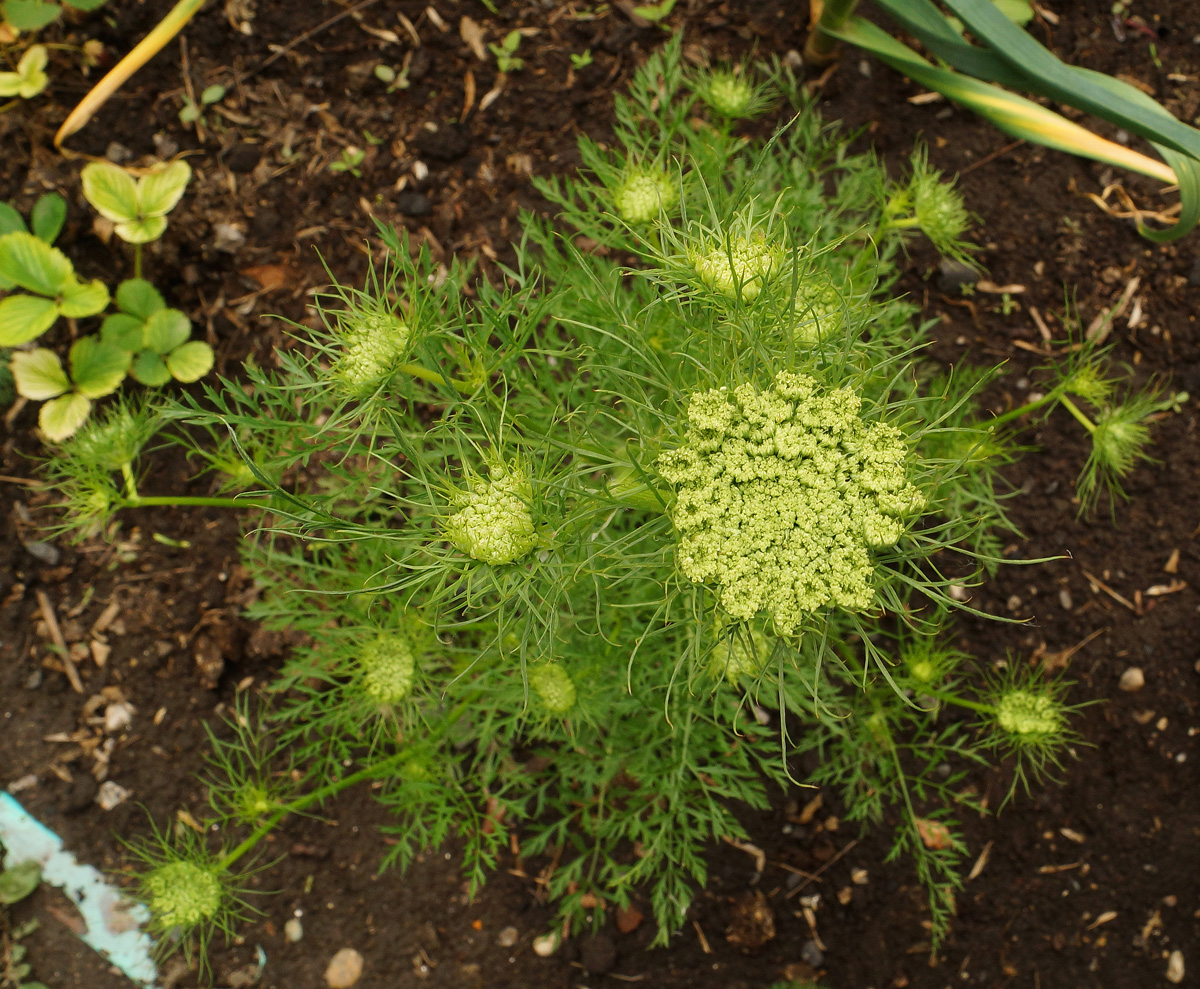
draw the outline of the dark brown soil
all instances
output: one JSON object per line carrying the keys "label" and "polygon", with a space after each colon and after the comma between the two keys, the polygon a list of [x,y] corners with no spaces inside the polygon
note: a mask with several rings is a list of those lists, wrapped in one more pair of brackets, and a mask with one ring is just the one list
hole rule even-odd
{"label": "dark brown soil", "polygon": [[[772,813],[745,820],[769,866],[756,882],[752,856],[727,846],[712,849],[711,882],[669,950],[646,951],[649,923],[622,935],[610,919],[595,939],[574,939],[548,960],[530,949],[554,917],[532,880],[541,864],[512,858],[473,903],[467,901],[452,847],[429,854],[406,875],[379,873],[382,814],[365,791],[346,793],[319,819],[289,821],[268,849],[280,862],[261,875],[263,916],[213,958],[220,985],[239,984],[263,949],[262,987],[316,986],[336,950],[353,946],[366,958],[361,989],[421,985],[559,987],[639,981],[652,986],[761,988],[818,964],[829,987],[1039,986],[1048,989],[1162,986],[1169,950],[1182,949],[1193,981],[1200,970],[1199,601],[1196,402],[1158,424],[1154,462],[1137,470],[1115,515],[1077,521],[1072,484],[1086,453],[1072,421],[1054,418],[1028,437],[1037,448],[1011,469],[1014,559],[1057,557],[1051,563],[1006,567],[972,603],[1025,624],[961,621],[962,646],[986,664],[1008,653],[1021,663],[1067,658],[1073,701],[1099,701],[1081,716],[1082,745],[1062,784],[1016,800],[1001,814],[964,822],[972,855],[987,858],[960,898],[951,940],[930,960],[920,893],[905,862],[885,866],[886,838],[838,827],[834,795],[807,825],[794,820],[810,793],[781,794]],[[198,176],[149,263],[152,276],[207,332],[227,370],[283,341],[282,324],[264,313],[303,319],[307,293],[326,282],[321,259],[350,284],[363,272],[371,215],[406,227],[439,254],[503,260],[519,208],[540,206],[527,177],[572,167],[578,131],[604,136],[613,93],[664,35],[611,8],[508,2],[496,16],[474,0],[437,0],[443,31],[421,0],[380,0],[306,38],[343,4],[209,4],[186,33],[187,78],[195,92],[216,81],[230,88],[201,131],[180,125],[184,49],[171,45],[71,143],[90,154],[189,151]],[[34,413],[26,408],[3,437],[1,493],[10,534],[0,543],[0,779],[81,858],[119,876],[127,860],[119,839],[147,831],[145,808],[161,823],[202,810],[203,725],[270,676],[284,645],[239,617],[251,591],[238,566],[238,521],[211,511],[140,512],[126,519],[117,544],[44,547],[28,517],[46,498],[13,479],[32,475]],[[1011,140],[949,104],[911,105],[918,88],[852,51],[821,90],[825,117],[845,120],[897,167],[922,135],[935,166],[959,175],[994,284],[1025,286],[1006,316],[999,295],[942,294],[933,257],[916,250],[903,287],[938,316],[938,358],[1009,363],[992,396],[997,411],[1035,387],[1044,345],[1033,310],[1061,336],[1065,294],[1085,325],[1141,279],[1114,331],[1118,359],[1200,396],[1198,235],[1159,249],[1082,197],[1118,180],[1146,208],[1170,203],[1141,180]],[[1109,0],[1079,0],[1034,29],[1068,61],[1137,79],[1186,122],[1200,111],[1200,10],[1186,0],[1162,0],[1146,21],[1113,25]],[[41,190],[56,187],[72,200],[73,216],[61,242],[85,273],[112,280],[129,274],[129,258],[94,234],[76,182],[78,166],[51,153],[50,135],[85,87],[63,55],[49,99],[0,117],[0,197],[26,207]],[[673,17],[697,55],[779,54],[801,46],[806,4],[682,0]],[[45,887],[12,914],[42,920],[28,942],[37,977],[57,989],[128,986],[71,934],[66,900]],[[535,29],[519,49],[527,64],[485,110],[479,106],[498,79],[460,36],[460,19],[470,16],[494,40],[513,27]],[[66,31],[75,40],[98,36],[115,58],[161,16],[163,5],[111,0],[103,14]],[[50,650],[38,595],[45,595],[77,657],[85,691],[73,693]],[[99,692],[135,706],[131,727],[110,737],[94,720]],[[749,954],[726,939],[767,908],[777,935]],[[94,803],[98,773],[128,789],[132,798],[107,813]],[[409,88],[390,92],[371,72],[378,60],[399,67],[409,54]],[[347,144],[365,149],[360,176],[328,170]],[[145,488],[181,484],[183,465],[166,458]],[[975,782],[995,808],[1007,779],[984,773]],[[1116,685],[1126,667],[1142,667],[1146,687],[1127,694]],[[287,944],[282,925],[302,915],[304,939]],[[573,73],[569,55],[587,50],[594,63]],[[822,874],[800,888],[788,867]],[[90,656],[93,640],[111,649],[102,665]],[[496,945],[508,925],[520,935],[511,948]],[[819,894],[811,929],[802,903]]]}

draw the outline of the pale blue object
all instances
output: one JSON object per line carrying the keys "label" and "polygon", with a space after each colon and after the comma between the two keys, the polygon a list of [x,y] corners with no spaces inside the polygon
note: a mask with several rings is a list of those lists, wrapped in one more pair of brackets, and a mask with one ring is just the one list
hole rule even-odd
{"label": "pale blue object", "polygon": [[6,850],[5,866],[12,866],[32,859],[41,865],[43,881],[59,887],[76,906],[86,926],[81,938],[136,983],[153,989],[158,973],[152,957],[154,942],[139,927],[149,919],[149,912],[144,905],[131,900],[106,882],[103,875],[93,867],[79,863],[72,854],[64,850],[62,839],[31,816],[10,793],[0,791],[0,842]]}

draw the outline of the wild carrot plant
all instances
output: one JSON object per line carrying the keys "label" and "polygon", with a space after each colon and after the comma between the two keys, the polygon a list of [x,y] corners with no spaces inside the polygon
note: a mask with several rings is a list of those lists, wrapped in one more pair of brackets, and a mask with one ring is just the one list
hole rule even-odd
{"label": "wild carrot plant", "polygon": [[[177,433],[220,479],[218,493],[174,501],[253,510],[244,559],[262,591],[252,616],[298,642],[269,690],[262,715],[241,712],[233,741],[218,743],[207,778],[220,850],[160,842],[142,882],[162,927],[219,929],[240,903],[239,870],[261,838],[282,821],[365,779],[392,814],[390,865],[457,835],[473,888],[518,841],[522,856],[553,859],[546,887],[572,925],[648,895],[661,944],[682,924],[714,840],[747,837],[745,821],[796,784],[812,782],[838,790],[851,820],[889,824],[929,890],[935,941],[946,933],[962,847],[953,816],[973,803],[962,774],[992,751],[1015,754],[1029,784],[1071,741],[1063,689],[1032,676],[980,682],[940,637],[957,602],[948,591],[998,560],[995,532],[1006,525],[998,469],[1015,455],[1011,431],[979,412],[974,397],[988,373],[940,372],[921,355],[929,325],[891,292],[903,244],[935,216],[934,237],[953,253],[964,252],[960,197],[916,158],[913,179],[892,183],[871,153],[855,154],[780,70],[688,79],[677,42],[650,59],[618,106],[613,146],[582,142],[583,171],[539,186],[560,215],[526,216],[513,263],[491,279],[454,262],[445,269],[390,228],[364,287],[335,286],[318,300],[319,329],[296,326],[293,347],[182,404],[124,408],[86,426],[53,466],[76,522],[96,526],[123,508],[173,501],[138,491],[136,451],[153,430]],[[790,102],[792,118],[764,143],[738,134],[736,117]],[[202,882],[182,901],[165,895],[182,861],[229,888],[219,896]],[[820,753],[812,780],[798,776],[798,753]]]}

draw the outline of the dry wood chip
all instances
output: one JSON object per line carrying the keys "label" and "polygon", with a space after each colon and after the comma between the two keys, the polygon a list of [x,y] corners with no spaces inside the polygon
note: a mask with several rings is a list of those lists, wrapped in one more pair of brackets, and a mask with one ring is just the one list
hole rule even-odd
{"label": "dry wood chip", "polygon": [[1024,293],[1027,291],[1026,286],[1022,284],[1014,283],[1003,285],[999,285],[989,280],[984,279],[977,282],[975,285],[976,290],[991,294],[1007,294],[1011,295]]}
{"label": "dry wood chip", "polygon": [[84,693],[83,686],[57,620],[53,605],[45,591],[39,589],[35,592],[37,597],[42,615],[51,637],[60,653],[59,658],[63,665],[65,672],[73,690],[80,694]]}
{"label": "dry wood chip", "polygon": [[445,33],[449,30],[449,26],[433,6],[427,6],[424,12],[429,20],[440,32]]}
{"label": "dry wood chip", "polygon": [[821,808],[823,801],[823,796],[819,793],[807,802],[798,817],[796,822],[802,825],[806,825],[810,823],[817,811]]}
{"label": "dry wood chip", "polygon": [[938,102],[944,99],[942,94],[935,92],[923,92],[907,98],[907,102],[913,105],[926,105]]}
{"label": "dry wood chip", "polygon": [[460,21],[459,29],[460,37],[470,48],[478,60],[482,62],[487,62],[487,52],[484,43],[484,32],[478,23],[468,16],[463,16]]}
{"label": "dry wood chip", "polygon": [[942,850],[952,847],[953,840],[949,830],[945,824],[935,820],[917,818],[914,822],[919,835],[924,845],[931,850]]}
{"label": "dry wood chip", "polygon": [[464,97],[463,108],[461,114],[461,119],[466,119],[471,111],[475,100],[476,90],[475,79],[472,71],[467,69],[464,76]]}
{"label": "dry wood chip", "polygon": [[1078,861],[1077,862],[1061,864],[1053,864],[1041,866],[1036,870],[1040,874],[1054,874],[1079,868],[1082,863]]}
{"label": "dry wood chip", "polygon": [[973,865],[967,877],[968,881],[972,880],[978,877],[986,866],[991,851],[994,844],[994,841],[989,841],[983,849]]}
{"label": "dry wood chip", "polygon": [[1163,585],[1153,585],[1144,592],[1146,596],[1153,597],[1162,596],[1178,592],[1188,587],[1187,582],[1179,579],[1174,579],[1169,584]]}
{"label": "dry wood chip", "polygon": [[1118,916],[1118,912],[1109,910],[1102,913],[1085,929],[1090,931],[1101,925],[1112,921]]}
{"label": "dry wood chip", "polygon": [[1168,560],[1163,567],[1163,572],[1170,574],[1174,574],[1178,572],[1178,568],[1180,557],[1180,550],[1176,547],[1171,553]]}
{"label": "dry wood chip", "polygon": [[1073,842],[1083,844],[1086,840],[1085,836],[1080,833],[1069,828],[1064,827],[1059,829],[1061,835],[1069,840]]}

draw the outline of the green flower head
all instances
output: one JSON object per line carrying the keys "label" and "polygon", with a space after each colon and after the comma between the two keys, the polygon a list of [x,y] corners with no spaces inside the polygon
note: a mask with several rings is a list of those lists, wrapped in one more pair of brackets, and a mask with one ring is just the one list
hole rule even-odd
{"label": "green flower head", "polygon": [[217,868],[184,859],[165,862],[142,877],[143,890],[154,919],[154,926],[163,933],[179,929],[186,930],[203,925],[216,919],[223,905],[224,892]]}
{"label": "green flower head", "polygon": [[489,479],[478,479],[469,490],[458,497],[462,508],[446,520],[444,526],[446,538],[458,549],[478,561],[493,565],[509,564],[523,558],[537,546],[537,539],[529,504],[532,497],[532,486],[528,473],[515,464],[507,466],[499,465],[491,469]]}
{"label": "green flower head", "polygon": [[747,620],[764,611],[772,617],[777,634],[791,634],[810,613],[833,606],[856,612],[870,609],[874,600],[872,550],[894,545],[906,531],[910,519],[924,508],[925,497],[907,479],[910,454],[901,432],[891,425],[861,419],[859,397],[845,388],[822,393],[812,377],[784,372],[764,391],[751,384],[694,394],[688,407],[688,428],[680,447],[659,457],[658,472],[677,492],[671,516],[678,534],[677,562],[683,575],[694,581],[716,585],[723,609],[734,619]]}
{"label": "green flower head", "polygon": [[840,324],[846,310],[846,301],[835,286],[828,284],[800,284],[795,299],[795,313],[797,321],[793,329],[793,339],[800,344],[816,344]]}
{"label": "green flower head", "polygon": [[576,688],[569,675],[562,667],[553,662],[530,670],[529,675],[529,684],[540,701],[549,712],[556,715],[566,715],[576,704]]}
{"label": "green flower head", "polygon": [[743,677],[754,679],[760,675],[771,653],[771,646],[766,636],[754,628],[747,634],[743,632],[723,636],[714,648],[708,664],[708,673],[715,680],[723,676],[735,684]]}
{"label": "green flower head", "polygon": [[994,706],[997,724],[1019,744],[1037,743],[1060,735],[1067,721],[1061,705],[1050,693],[1021,688],[1012,688],[1001,695]]}
{"label": "green flower head", "polygon": [[363,311],[344,314],[339,335],[343,343],[343,350],[333,364],[333,373],[351,394],[362,394],[371,391],[392,374],[407,350],[411,335],[408,325],[393,313],[382,311]]}
{"label": "green flower head", "polygon": [[407,636],[397,631],[380,633],[361,647],[358,658],[362,679],[363,690],[374,702],[382,706],[390,706],[398,703],[411,693],[414,680],[415,658],[411,642]]}
{"label": "green flower head", "polygon": [[765,110],[768,104],[762,87],[750,82],[744,73],[738,74],[726,68],[709,72],[701,81],[696,90],[701,99],[718,115],[727,119],[749,119],[757,116]]}
{"label": "green flower head", "polygon": [[689,252],[688,259],[702,282],[708,287],[719,294],[746,302],[752,301],[759,295],[764,285],[784,263],[784,250],[777,245],[768,243],[762,233],[751,237],[733,235],[726,243],[714,243],[704,250]]}
{"label": "green flower head", "polygon": [[679,190],[676,183],[666,171],[649,168],[635,168],[626,172],[613,192],[614,207],[621,218],[632,224],[646,223],[658,218],[661,213],[671,210],[679,202]]}

